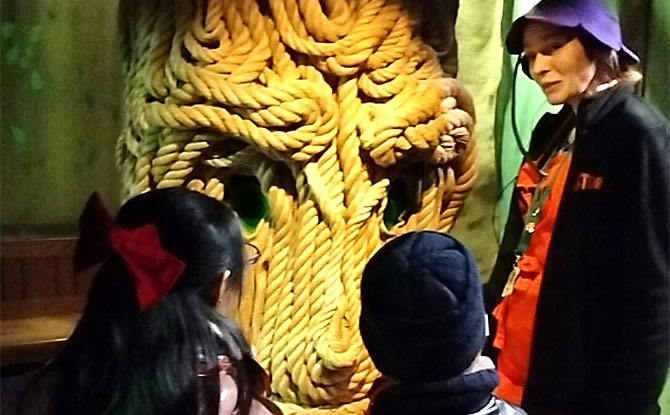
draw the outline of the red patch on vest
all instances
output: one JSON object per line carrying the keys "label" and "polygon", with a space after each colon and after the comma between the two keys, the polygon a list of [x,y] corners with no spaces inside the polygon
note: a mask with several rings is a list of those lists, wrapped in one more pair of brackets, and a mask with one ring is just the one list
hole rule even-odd
{"label": "red patch on vest", "polygon": [[574,191],[596,190],[600,190],[602,187],[603,181],[602,177],[582,172],[584,173],[579,173],[576,181]]}

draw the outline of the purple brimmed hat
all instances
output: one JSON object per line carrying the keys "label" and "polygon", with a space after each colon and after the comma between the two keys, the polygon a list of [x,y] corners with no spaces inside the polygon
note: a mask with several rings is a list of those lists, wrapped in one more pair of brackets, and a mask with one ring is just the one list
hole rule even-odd
{"label": "purple brimmed hat", "polygon": [[506,39],[507,50],[512,54],[519,54],[523,52],[523,32],[527,21],[538,21],[556,26],[572,28],[580,28],[588,33],[601,43],[615,51],[623,58],[632,63],[639,63],[639,57],[623,44],[618,20],[607,7],[599,0],[543,0],[530,11],[514,21]]}

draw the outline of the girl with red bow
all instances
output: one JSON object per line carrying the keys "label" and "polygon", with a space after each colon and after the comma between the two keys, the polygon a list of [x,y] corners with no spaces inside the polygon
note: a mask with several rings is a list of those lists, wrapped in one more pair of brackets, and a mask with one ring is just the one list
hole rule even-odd
{"label": "girl with red bow", "polygon": [[114,221],[96,195],[91,198],[80,221],[81,235],[75,257],[75,268],[80,270],[103,261],[91,285],[87,304],[79,323],[62,352],[42,370],[24,398],[21,414],[178,414],[247,415],[279,413],[276,407],[262,397],[265,374],[252,358],[251,351],[241,332],[229,318],[218,313],[217,309],[233,310],[238,307],[246,259],[243,240],[236,215],[228,205],[198,193],[176,188],[144,193],[124,203]]}

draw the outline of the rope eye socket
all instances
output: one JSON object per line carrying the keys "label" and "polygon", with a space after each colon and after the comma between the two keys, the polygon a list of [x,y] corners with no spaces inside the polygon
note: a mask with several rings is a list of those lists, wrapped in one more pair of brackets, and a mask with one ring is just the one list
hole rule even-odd
{"label": "rope eye socket", "polygon": [[235,211],[238,215],[243,229],[247,232],[251,232],[255,231],[261,221],[269,217],[270,208],[269,203],[267,198],[261,189],[260,184],[256,178],[252,176],[238,175],[232,175],[226,184],[224,199]]}
{"label": "rope eye socket", "polygon": [[411,213],[411,208],[412,204],[405,185],[403,181],[399,180],[394,180],[390,185],[387,198],[387,204],[384,213],[383,219],[386,229],[390,229],[401,222],[405,222],[409,217]]}

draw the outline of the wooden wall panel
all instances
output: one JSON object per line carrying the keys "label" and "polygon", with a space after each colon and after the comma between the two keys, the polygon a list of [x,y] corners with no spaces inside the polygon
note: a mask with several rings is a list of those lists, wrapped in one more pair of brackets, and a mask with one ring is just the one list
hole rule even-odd
{"label": "wooden wall panel", "polygon": [[30,299],[43,299],[69,297],[81,294],[78,285],[87,286],[87,282],[78,282],[72,267],[73,254],[76,242],[76,237],[62,238],[26,239],[3,240],[0,252],[2,274],[0,275],[2,291],[2,301],[8,301]]}
{"label": "wooden wall panel", "polygon": [[25,288],[25,294],[24,298],[29,299],[43,299],[56,297],[55,270],[55,257],[37,257],[35,258],[26,258],[23,265]]}
{"label": "wooden wall panel", "polygon": [[23,290],[23,282],[22,277],[23,273],[22,268],[22,259],[14,258],[5,259],[3,258],[0,271],[2,295],[2,301],[14,300],[18,300],[24,297]]}
{"label": "wooden wall panel", "polygon": [[55,258],[55,267],[56,273],[55,277],[56,283],[56,294],[59,296],[71,296],[77,294],[76,276],[74,274],[71,256],[63,256]]}

